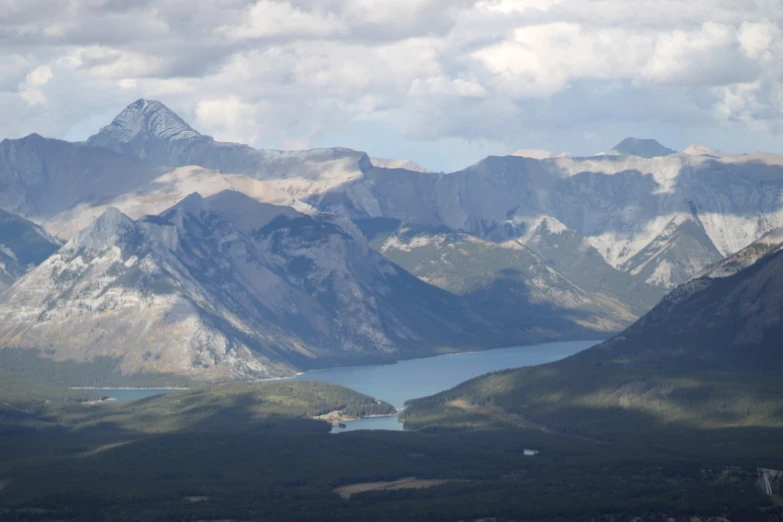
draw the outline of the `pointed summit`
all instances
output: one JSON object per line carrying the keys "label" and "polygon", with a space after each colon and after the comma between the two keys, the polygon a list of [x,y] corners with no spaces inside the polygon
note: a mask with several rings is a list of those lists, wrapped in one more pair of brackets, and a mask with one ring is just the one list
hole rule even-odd
{"label": "pointed summit", "polygon": [[151,163],[163,165],[177,163],[173,160],[182,148],[187,149],[193,141],[203,137],[176,114],[159,101],[139,99],[128,106],[109,124],[87,140],[88,145],[108,148],[117,152],[129,154]]}
{"label": "pointed summit", "polygon": [[143,99],[139,99],[126,107],[109,125],[102,128],[99,133],[89,138],[88,144],[102,146],[114,146],[124,143],[129,143],[144,137],[151,138],[153,137],[166,140],[178,140],[191,138],[201,135],[161,102]]}
{"label": "pointed summit", "polygon": [[647,158],[651,158],[670,155],[677,151],[666,147],[662,145],[655,139],[641,139],[629,137],[624,139],[611,150],[622,155],[632,155]]}
{"label": "pointed summit", "polygon": [[78,233],[70,242],[65,245],[64,249],[70,251],[83,250],[90,254],[105,250],[115,245],[121,244],[124,240],[135,234],[138,230],[134,221],[114,207],[110,207],[90,225]]}

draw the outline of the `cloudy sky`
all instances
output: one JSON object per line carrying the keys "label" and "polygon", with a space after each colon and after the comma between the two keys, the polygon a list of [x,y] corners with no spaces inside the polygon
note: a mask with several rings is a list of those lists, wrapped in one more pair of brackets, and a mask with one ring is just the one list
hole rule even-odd
{"label": "cloudy sky", "polygon": [[435,170],[456,170],[490,154],[506,154],[520,148],[540,148],[590,154],[609,148],[625,136],[652,137],[678,150],[694,142],[733,152],[760,150],[783,153],[783,0],[105,0],[0,0],[0,137],[17,138],[33,132],[68,139],[84,139],[139,96],[163,101],[199,130],[220,139],[278,148],[346,146],[384,157],[413,159]]}

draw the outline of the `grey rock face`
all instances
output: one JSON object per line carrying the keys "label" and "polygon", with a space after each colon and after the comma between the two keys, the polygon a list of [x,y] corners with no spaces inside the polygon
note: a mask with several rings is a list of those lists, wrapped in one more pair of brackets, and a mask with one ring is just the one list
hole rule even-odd
{"label": "grey rock face", "polygon": [[[344,213],[356,218],[385,217],[412,223],[447,227],[499,242],[524,236],[527,222],[548,215],[585,237],[612,266],[620,268],[661,235],[672,220],[693,216],[701,223],[701,230],[681,231],[700,235],[694,241],[713,244],[722,257],[743,248],[766,232],[783,224],[783,167],[776,157],[731,157],[719,159],[676,154],[652,159],[630,156],[539,160],[517,157],[490,157],[463,171],[445,175],[394,172],[393,178],[380,169],[369,170],[360,178],[322,194],[312,195],[307,201],[317,208]],[[672,269],[679,274],[693,270],[688,265]]]}
{"label": "grey rock face", "polygon": [[[368,248],[360,236],[352,235],[332,221],[299,214],[289,208],[261,204],[238,193],[223,193],[206,200],[195,193],[162,214],[133,221],[117,210],[109,210],[43,263],[15,283],[0,299],[0,344],[13,348],[36,349],[57,360],[93,361],[96,357],[120,359],[122,373],[172,373],[203,379],[254,378],[290,375],[295,371],[345,362],[388,361],[410,356],[432,354],[435,347],[479,346],[479,341],[493,343],[492,334],[482,330],[469,306],[460,298],[419,281]],[[495,336],[496,345],[513,342],[513,336]],[[238,208],[258,217],[257,226],[249,222],[247,213]]]}
{"label": "grey rock face", "polygon": [[675,217],[654,240],[621,266],[623,270],[640,277],[648,283],[666,289],[670,289],[687,281],[701,272],[708,266],[720,261],[724,258],[711,241],[700,221],[693,217]]}
{"label": "grey rock face", "polygon": [[310,193],[322,186],[338,185],[361,174],[362,170],[372,166],[369,157],[364,153],[342,148],[320,149],[300,151],[261,150],[242,144],[216,141],[211,137],[196,132],[177,115],[160,102],[141,99],[126,107],[110,124],[88,139],[87,144],[102,147],[134,156],[152,164],[171,167],[197,165],[226,173],[249,175],[257,179],[279,181],[279,187],[294,195],[304,190]]}
{"label": "grey rock face", "polygon": [[34,134],[18,140],[3,140],[0,144],[0,208],[25,217],[44,218],[55,215],[80,203],[98,201],[106,197],[129,191],[152,180],[161,173],[161,169],[149,165],[133,157],[116,153],[101,147],[94,147],[46,138]]}
{"label": "grey rock face", "polygon": [[38,265],[50,256],[60,247],[60,243],[35,224],[19,216],[0,210],[0,292],[29,270]]}
{"label": "grey rock face", "polygon": [[395,221],[379,219],[358,220],[357,224],[370,239],[370,245],[393,261],[429,283],[481,302],[494,309],[497,317],[507,310],[508,320],[548,326],[554,332],[583,331],[585,336],[618,331],[629,325],[658,302],[665,292],[649,285],[640,279],[609,266],[587,241],[552,218],[545,218],[529,224],[527,233],[520,239],[499,243],[483,240],[471,235],[441,227],[401,224]]}

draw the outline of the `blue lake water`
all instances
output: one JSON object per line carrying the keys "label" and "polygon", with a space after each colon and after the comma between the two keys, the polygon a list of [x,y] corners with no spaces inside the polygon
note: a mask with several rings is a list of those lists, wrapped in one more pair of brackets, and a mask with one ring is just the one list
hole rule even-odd
{"label": "blue lake water", "polygon": [[[543,364],[556,361],[578,353],[598,343],[598,341],[575,341],[506,348],[471,353],[448,355],[401,361],[394,364],[383,365],[335,368],[309,372],[299,375],[295,379],[327,382],[341,385],[390,403],[400,409],[407,400],[428,396],[451,388],[467,380],[488,373],[509,369]],[[395,417],[361,419],[345,423],[347,428],[333,428],[334,433],[364,429],[379,429],[402,430],[402,423]]]}
{"label": "blue lake water", "polygon": [[[428,396],[446,390],[472,378],[488,373],[509,369],[543,364],[556,361],[578,353],[598,343],[598,341],[573,341],[497,349],[480,352],[439,356],[401,361],[393,364],[334,368],[309,372],[299,375],[294,379],[316,381],[338,384],[392,404],[399,409],[407,400]],[[396,416],[370,418],[347,422],[345,428],[333,428],[333,433],[363,429],[380,430],[402,430],[403,426]],[[136,400],[172,391],[171,389],[96,389],[90,391],[111,397],[122,402]]]}

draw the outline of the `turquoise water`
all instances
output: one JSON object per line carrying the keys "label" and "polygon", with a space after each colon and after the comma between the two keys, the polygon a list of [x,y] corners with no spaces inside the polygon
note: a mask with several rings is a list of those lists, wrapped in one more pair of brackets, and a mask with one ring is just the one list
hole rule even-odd
{"label": "turquoise water", "polygon": [[99,395],[105,395],[114,399],[118,402],[127,402],[141,399],[170,392],[176,390],[170,389],[90,389],[89,391]]}
{"label": "turquoise water", "polygon": [[[296,380],[308,380],[338,384],[385,401],[401,409],[407,400],[428,396],[451,388],[467,380],[487,373],[514,368],[538,365],[556,361],[577,353],[595,345],[598,341],[575,341],[496,349],[487,351],[408,360],[386,365],[344,367],[313,371],[297,376]],[[345,428],[333,428],[333,433],[365,429],[374,430],[402,430],[403,426],[396,416],[370,418],[347,422]],[[136,400],[173,391],[170,389],[95,389],[95,393],[109,396],[121,402]]]}
{"label": "turquoise water", "polygon": [[[407,400],[428,396],[453,387],[467,380],[487,373],[514,368],[538,365],[556,361],[582,351],[598,343],[598,341],[574,341],[498,349],[481,352],[439,356],[429,358],[408,360],[386,365],[335,368],[310,372],[297,376],[296,379],[326,382],[341,385],[390,403],[400,409]],[[364,419],[345,423],[347,428],[334,428],[333,433],[363,429],[379,429],[402,430],[402,424],[394,417]]]}

